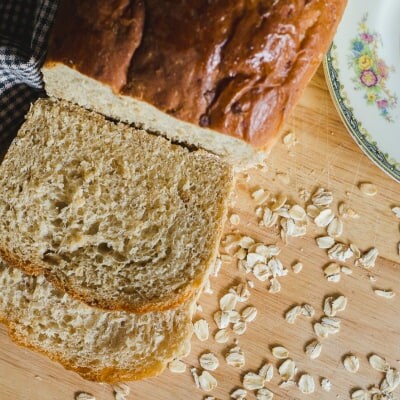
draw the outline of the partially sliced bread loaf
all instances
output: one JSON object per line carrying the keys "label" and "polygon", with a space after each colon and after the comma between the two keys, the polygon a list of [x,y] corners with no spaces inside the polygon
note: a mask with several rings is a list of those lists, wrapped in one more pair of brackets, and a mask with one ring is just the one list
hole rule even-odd
{"label": "partially sliced bread loaf", "polygon": [[215,260],[233,180],[231,168],[217,157],[203,151],[190,151],[163,138],[108,121],[104,117],[63,101],[43,99],[34,104],[0,168],[0,253],[9,264],[21,268],[29,274],[44,274],[56,287],[89,304],[108,310],[124,310],[138,313],[171,309],[181,304],[201,286]]}
{"label": "partially sliced bread loaf", "polygon": [[187,350],[192,332],[191,319],[194,301],[190,301],[174,310],[162,312],[153,312],[139,315],[119,311],[105,312],[88,306],[63,293],[47,282],[43,276],[36,277],[30,276],[15,268],[9,267],[0,259],[0,319],[8,325],[10,336],[17,343],[41,352],[87,379],[109,383],[141,379],[159,374],[171,359],[182,356]]}

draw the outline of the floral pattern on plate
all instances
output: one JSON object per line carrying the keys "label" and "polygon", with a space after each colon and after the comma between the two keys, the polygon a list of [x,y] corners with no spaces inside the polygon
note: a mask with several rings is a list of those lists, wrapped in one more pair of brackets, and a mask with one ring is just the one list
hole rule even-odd
{"label": "floral pattern on plate", "polygon": [[381,116],[385,118],[388,122],[393,122],[393,118],[391,114],[391,110],[395,109],[398,100],[396,95],[387,88],[386,83],[390,73],[395,71],[395,67],[388,67],[384,60],[379,57],[378,52],[379,47],[382,43],[379,35],[375,32],[371,32],[367,25],[368,14],[365,14],[359,24],[358,35],[351,42],[351,52],[349,55],[349,67],[353,69],[355,74],[353,80],[356,90],[361,90],[365,92],[364,97],[368,105],[376,105]]}

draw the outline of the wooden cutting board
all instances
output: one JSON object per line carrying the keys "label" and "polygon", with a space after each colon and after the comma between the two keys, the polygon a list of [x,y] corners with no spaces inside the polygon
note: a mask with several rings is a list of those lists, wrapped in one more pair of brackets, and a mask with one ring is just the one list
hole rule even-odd
{"label": "wooden cutting board", "polygon": [[[277,386],[280,381],[276,369],[273,381],[266,386],[275,393],[275,399],[348,399],[352,388],[364,388],[380,382],[382,374],[369,367],[367,356],[374,352],[383,356],[395,367],[400,359],[400,278],[399,257],[396,250],[400,237],[399,222],[391,211],[391,206],[400,204],[400,185],[389,178],[364,155],[347,133],[329,96],[321,68],[304,94],[283,132],[294,131],[299,143],[290,150],[279,141],[268,161],[268,171],[257,169],[249,173],[249,178],[239,177],[232,212],[240,215],[240,225],[236,227],[227,224],[226,233],[234,229],[265,243],[276,243],[283,248],[280,258],[288,268],[296,259],[304,264],[303,272],[280,278],[282,289],[277,295],[268,293],[266,285],[249,276],[255,283],[249,302],[259,310],[256,320],[248,325],[246,333],[238,338],[246,358],[246,366],[240,370],[227,366],[223,357],[227,347],[233,342],[234,334],[228,344],[217,344],[212,337],[204,343],[192,338],[192,354],[185,361],[188,366],[198,366],[198,356],[203,352],[213,351],[220,359],[220,368],[212,373],[218,381],[218,388],[210,394],[219,399],[228,399],[232,389],[241,385],[241,378],[245,372],[258,369],[266,360],[276,363],[271,354],[271,346],[278,344],[285,346],[296,363],[300,372],[309,372],[317,382],[316,393],[303,396],[296,387],[284,389]],[[311,225],[306,237],[293,239],[285,246],[275,232],[259,227],[250,193],[255,188],[262,187],[274,193],[285,193],[293,202],[300,202],[299,189],[313,190],[320,186],[334,191],[335,202],[344,201],[353,207],[362,217],[357,220],[345,220],[343,239],[355,243],[363,250],[376,246],[380,253],[376,268],[369,272],[348,264],[354,271],[351,276],[343,276],[339,283],[327,283],[321,268],[328,263],[326,253],[315,245],[316,230]],[[3,326],[0,330],[0,400],[72,400],[76,391],[88,391],[101,400],[113,399],[111,387],[88,382],[43,357],[12,344]],[[323,340],[322,355],[312,362],[304,355],[304,344],[313,338],[312,321],[300,317],[293,326],[285,321],[283,315],[293,304],[309,302],[317,311],[314,319],[321,317],[323,299],[327,294],[343,293],[350,301],[342,316],[342,327],[339,334]],[[207,397],[194,384],[188,368],[184,374],[173,374],[167,371],[160,377],[130,384],[131,392],[129,399],[152,400],[188,399],[199,400]],[[212,334],[217,330],[211,316],[218,306],[218,300],[230,286],[244,279],[234,262],[224,264],[218,278],[212,278],[213,295],[203,293],[200,302],[204,310],[195,317],[208,319]],[[361,363],[359,373],[351,374],[343,368],[342,357],[349,353],[357,354]],[[367,197],[358,190],[356,183],[370,181],[378,185],[379,193],[374,197]],[[398,296],[390,300],[377,297],[373,291],[374,287],[394,290]],[[322,392],[318,382],[323,375],[332,381],[333,387],[330,393]],[[377,282],[370,281],[368,274],[375,276]],[[282,173],[288,174],[289,180],[282,178]],[[247,399],[255,399],[254,394],[249,394]]]}

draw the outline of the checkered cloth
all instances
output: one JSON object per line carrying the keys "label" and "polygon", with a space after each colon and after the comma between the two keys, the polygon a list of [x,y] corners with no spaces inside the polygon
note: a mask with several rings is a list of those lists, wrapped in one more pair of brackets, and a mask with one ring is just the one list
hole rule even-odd
{"label": "checkered cloth", "polygon": [[15,135],[22,122],[31,102],[44,93],[40,69],[45,57],[48,35],[57,8],[58,0],[0,0],[0,150],[8,145],[10,141]]}

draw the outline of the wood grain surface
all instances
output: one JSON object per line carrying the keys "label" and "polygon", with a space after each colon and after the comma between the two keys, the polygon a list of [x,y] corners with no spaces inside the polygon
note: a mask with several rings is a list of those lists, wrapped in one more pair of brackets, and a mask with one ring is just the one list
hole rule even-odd
{"label": "wood grain surface", "polygon": [[[295,132],[299,143],[290,150],[279,141],[268,160],[268,171],[257,169],[249,172],[249,180],[239,176],[231,212],[239,214],[241,223],[238,227],[226,226],[226,232],[236,229],[264,243],[276,243],[284,249],[279,257],[288,268],[296,259],[304,264],[303,272],[281,278],[282,290],[277,294],[268,293],[266,285],[249,276],[255,283],[248,303],[258,308],[257,319],[248,325],[246,333],[238,338],[246,358],[246,366],[240,370],[226,365],[223,355],[235,336],[226,344],[217,344],[212,337],[204,343],[193,337],[191,354],[185,361],[188,366],[198,366],[198,355],[209,350],[217,354],[221,366],[212,374],[218,379],[218,388],[209,394],[219,399],[228,399],[232,389],[241,386],[241,378],[245,372],[258,369],[267,359],[275,364],[270,348],[277,343],[287,347],[301,372],[309,372],[317,380],[316,393],[303,396],[295,386],[287,390],[277,387],[280,380],[276,371],[273,380],[267,387],[275,393],[275,399],[348,399],[353,388],[364,388],[380,382],[382,374],[369,367],[367,356],[373,353],[383,355],[394,367],[399,366],[400,352],[400,260],[396,250],[400,240],[399,221],[391,211],[390,206],[400,205],[400,186],[388,177],[366,157],[353,141],[344,128],[329,96],[321,67],[282,132]],[[351,276],[343,276],[339,283],[328,283],[324,278],[322,267],[328,263],[326,252],[315,246],[315,238],[319,232],[311,224],[306,237],[292,239],[285,246],[274,231],[259,227],[250,193],[255,188],[262,187],[274,193],[285,193],[292,201],[301,203],[298,191],[303,188],[311,191],[320,186],[331,189],[335,198],[335,210],[338,201],[345,201],[360,214],[361,219],[345,220],[343,240],[355,243],[364,251],[374,245],[381,253],[375,268],[369,272],[347,263],[354,271]],[[12,344],[3,326],[0,330],[0,400],[72,400],[76,391],[88,391],[101,400],[113,399],[111,386],[88,382],[41,356]],[[342,327],[340,333],[323,340],[322,355],[316,360],[310,361],[304,353],[304,344],[314,337],[311,320],[299,318],[294,325],[289,325],[282,315],[294,304],[308,302],[317,310],[314,320],[322,316],[322,303],[325,295],[342,292],[350,301],[342,316]],[[195,387],[188,368],[184,374],[173,374],[167,370],[162,376],[145,381],[130,383],[131,394],[127,399],[153,400],[201,400],[207,395]],[[195,317],[208,319],[212,334],[217,331],[211,315],[218,308],[218,299],[231,285],[245,279],[234,264],[225,263],[218,277],[212,279],[213,294],[203,294],[200,301],[204,310]],[[360,358],[361,366],[358,373],[352,375],[343,368],[342,357],[351,352]],[[367,181],[374,182],[380,191],[375,197],[367,197],[358,190],[357,183]],[[394,290],[398,296],[390,300],[377,297],[373,291],[374,287]],[[322,392],[318,380],[323,376],[331,379],[333,386],[331,393]],[[282,182],[280,172],[288,173],[291,182]],[[367,274],[376,276],[376,282],[371,282]],[[246,399],[256,399],[251,392]]]}

